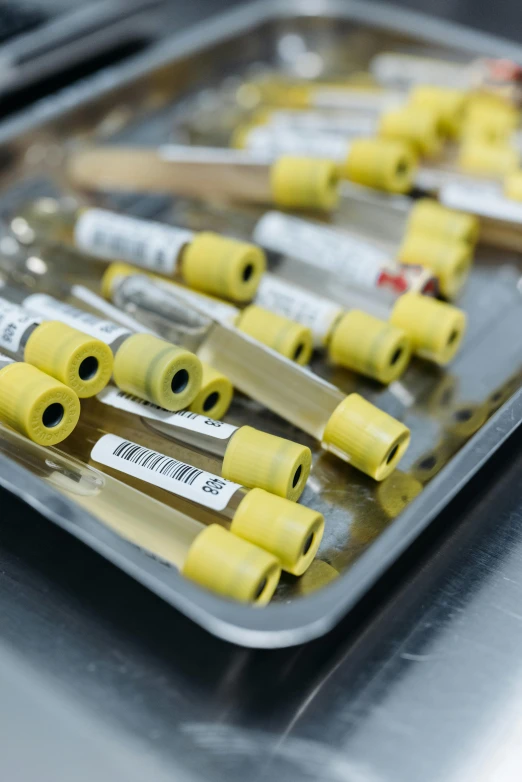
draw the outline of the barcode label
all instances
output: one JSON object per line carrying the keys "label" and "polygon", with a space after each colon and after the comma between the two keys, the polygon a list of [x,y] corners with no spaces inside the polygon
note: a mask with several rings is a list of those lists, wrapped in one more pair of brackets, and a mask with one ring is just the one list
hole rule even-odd
{"label": "barcode label", "polygon": [[439,193],[439,200],[447,207],[472,213],[478,216],[516,223],[522,223],[522,203],[507,198],[503,195],[498,187],[493,184],[487,184],[455,182],[442,187]]}
{"label": "barcode label", "polygon": [[9,351],[11,353],[15,354],[19,353],[22,337],[30,326],[40,322],[40,318],[31,315],[24,310],[24,308],[5,300],[0,299],[0,349]]}
{"label": "barcode label", "polygon": [[192,240],[194,234],[186,230],[122,215],[101,209],[86,209],[76,222],[74,237],[76,246],[94,256],[108,260],[123,260],[159,273],[171,275],[175,270],[178,258],[183,247]]}
{"label": "barcode label", "polygon": [[253,241],[270,250],[293,258],[335,275],[340,281],[364,287],[376,287],[382,269],[389,265],[389,259],[384,252],[374,245],[331,228],[301,219],[293,217],[274,211],[265,214],[258,222],[253,233]]}
{"label": "barcode label", "polygon": [[370,136],[375,134],[377,130],[377,125],[375,117],[371,115],[359,114],[355,112],[339,112],[307,111],[297,110],[276,110],[268,115],[268,125],[272,127],[297,129],[308,132],[317,131],[338,134],[342,133],[345,137],[354,136]]}
{"label": "barcode label", "polygon": [[214,510],[223,510],[240,485],[182,462],[163,454],[112,434],[103,436],[96,444],[91,453],[91,457],[94,461],[161,488],[174,494]]}
{"label": "barcode label", "polygon": [[350,142],[334,133],[329,133],[294,127],[290,128],[263,125],[254,128],[248,132],[245,141],[245,146],[249,151],[265,154],[272,157],[277,157],[281,155],[302,155],[333,160],[345,161],[349,152]]}
{"label": "barcode label", "polygon": [[96,397],[99,401],[112,407],[170,425],[176,429],[180,429],[202,434],[217,439],[227,439],[237,430],[236,426],[219,421],[185,410],[178,411],[173,413],[149,402],[122,391],[112,386],[108,386]]}
{"label": "barcode label", "polygon": [[111,321],[103,320],[97,316],[60,301],[46,294],[32,294],[24,300],[23,307],[47,320],[57,320],[86,333],[110,345],[121,336],[131,333],[127,329]]}
{"label": "barcode label", "polygon": [[342,309],[328,300],[307,291],[295,287],[294,285],[269,274],[264,274],[255,297],[255,302],[258,306],[286,317],[310,328],[312,332],[315,346],[319,347],[325,344],[334,323],[342,313]]}

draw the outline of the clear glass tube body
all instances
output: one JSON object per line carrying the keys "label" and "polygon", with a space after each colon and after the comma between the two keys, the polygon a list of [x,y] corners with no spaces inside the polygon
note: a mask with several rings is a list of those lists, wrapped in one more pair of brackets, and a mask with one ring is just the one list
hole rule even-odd
{"label": "clear glass tube body", "polygon": [[201,523],[179,511],[168,507],[127,485],[53,448],[45,448],[0,425],[0,451],[5,455],[56,489],[62,494],[90,512],[106,526],[127,540],[180,569],[183,565],[190,546],[204,528]]}

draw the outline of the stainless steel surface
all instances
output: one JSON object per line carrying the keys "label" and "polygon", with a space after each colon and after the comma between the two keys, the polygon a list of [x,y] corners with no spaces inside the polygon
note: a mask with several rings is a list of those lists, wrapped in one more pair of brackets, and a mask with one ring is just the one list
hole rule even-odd
{"label": "stainless steel surface", "polygon": [[241,780],[295,782],[518,782],[522,769],[519,734],[522,709],[521,614],[522,574],[522,438],[518,432],[365,599],[363,604],[326,637],[297,648],[267,652],[241,649],[213,638],[86,547],[40,516],[25,517],[22,503],[0,529],[2,648],[0,652],[3,696],[0,702],[6,780],[82,780],[89,777],[109,782],[141,778],[215,782]]}
{"label": "stainless steel surface", "polygon": [[[448,373],[436,372],[415,364],[401,382],[384,392],[343,372],[334,373],[322,363],[315,368],[348,391],[363,387],[369,396],[406,421],[412,427],[415,442],[402,469],[380,486],[333,458],[316,452],[314,468],[304,499],[309,505],[327,511],[327,531],[319,555],[322,562],[300,581],[287,578],[278,592],[278,603],[261,612],[227,603],[191,586],[103,528],[99,522],[28,477],[19,468],[5,462],[0,482],[85,542],[213,633],[245,645],[272,647],[296,644],[327,632],[352,607],[519,425],[522,418],[522,391],[518,391],[522,348],[514,335],[521,333],[522,309],[516,283],[519,275],[516,255],[483,255],[466,295],[471,324],[467,348]],[[195,85],[208,84],[209,72],[215,77],[244,68],[255,59],[274,63],[282,52],[277,43],[290,32],[302,35],[307,45],[324,51],[327,63],[357,49],[346,44],[360,42],[360,63],[378,47],[429,34],[432,38],[470,51],[515,56],[515,46],[436,23],[428,27],[419,19],[388,8],[356,3],[323,2],[300,4],[253,4],[162,47],[159,51],[31,111],[2,127],[6,160],[3,183],[8,189],[0,206],[3,214],[34,193],[56,192],[63,184],[60,169],[64,145],[92,136],[114,139],[138,138],[145,143],[161,142],[172,125],[169,104],[175,95],[186,95]],[[233,423],[248,422],[274,432],[301,439],[298,433],[244,398],[237,400],[228,419]],[[162,200],[131,196],[111,201],[133,213],[153,216],[169,210],[169,203]],[[332,573],[332,567],[343,575],[320,590],[321,578]],[[360,21],[379,25],[380,32],[361,31]],[[248,31],[248,48],[241,45]],[[487,317],[489,329],[481,328]]]}

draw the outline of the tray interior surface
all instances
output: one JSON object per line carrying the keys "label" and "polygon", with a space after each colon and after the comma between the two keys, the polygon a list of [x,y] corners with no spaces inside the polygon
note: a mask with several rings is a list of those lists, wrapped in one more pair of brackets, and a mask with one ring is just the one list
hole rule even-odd
{"label": "tray interior surface", "polygon": [[[415,360],[403,377],[387,389],[314,358],[313,369],[347,393],[357,390],[406,423],[412,431],[412,444],[398,471],[382,483],[376,483],[316,447],[310,439],[256,403],[238,394],[226,419],[235,424],[249,424],[311,445],[314,455],[313,468],[302,502],[326,514],[326,530],[316,562],[302,579],[283,577],[274,601],[287,605],[321,588],[339,574],[347,574],[382,534],[388,534],[407,505],[419,499],[437,474],[445,467],[448,483],[454,456],[516,392],[522,382],[522,310],[519,291],[521,255],[481,247],[468,285],[459,303],[468,313],[468,332],[460,354],[446,371]],[[301,77],[334,76],[363,69],[374,52],[384,49],[418,50],[420,43],[414,36],[373,29],[358,22],[312,16],[267,21],[253,28],[179,57],[173,49],[172,60],[71,109],[35,127],[28,127],[0,149],[0,218],[7,218],[21,204],[34,196],[68,191],[61,169],[67,150],[94,139],[106,142],[164,143],[172,139],[185,108],[203,102],[211,106],[224,82],[231,87],[265,66],[283,69]],[[168,198],[130,195],[101,197],[98,202],[149,218],[172,220],[173,204]]]}

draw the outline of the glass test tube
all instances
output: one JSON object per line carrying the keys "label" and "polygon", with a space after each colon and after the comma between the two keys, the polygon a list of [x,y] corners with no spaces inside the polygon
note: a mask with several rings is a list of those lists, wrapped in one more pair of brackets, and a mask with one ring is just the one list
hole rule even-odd
{"label": "glass test tube", "polygon": [[105,343],[94,335],[88,335],[78,328],[61,322],[51,315],[43,322],[41,317],[26,310],[9,295],[9,287],[0,285],[0,349],[19,362],[25,362],[34,366],[72,389],[77,396],[84,398],[95,395],[105,387],[110,379],[113,367],[112,353]]}
{"label": "glass test tube", "polygon": [[232,534],[218,525],[205,526],[189,515],[165,505],[124,483],[54,449],[42,448],[0,425],[0,451],[51,486],[61,494],[88,510],[105,526],[121,537],[178,569],[183,576],[216,594],[230,599],[261,606],[269,602],[279,580],[280,566],[277,560],[267,552]]}
{"label": "glass test tube", "polygon": [[[385,110],[376,114],[366,114],[355,111],[329,109],[263,108],[248,119],[246,124],[238,128],[239,140],[253,127],[267,127],[284,132],[288,130],[308,136],[325,133],[348,139],[363,137],[378,137],[410,143],[418,154],[429,156],[439,152],[444,141],[444,135],[441,122],[435,113],[422,107],[407,106],[392,110]],[[249,143],[259,144],[251,139]]]}
{"label": "glass test tube", "polygon": [[[200,356],[226,375],[237,388],[320,441],[322,446],[378,480],[382,479],[394,469],[407,446],[409,437],[407,428],[354,393],[347,398],[336,388],[226,323],[213,322],[209,325],[198,350]],[[144,275],[124,276],[118,280],[118,274],[111,274],[105,285],[105,292],[123,311],[131,312],[136,319],[166,335],[175,334],[177,312],[186,310],[187,304],[177,297],[174,286],[166,286]]]}
{"label": "glass test tube", "polygon": [[[83,407],[83,417],[88,416],[94,426],[98,422],[105,430],[142,442],[144,437],[156,436],[155,448],[197,465],[199,460],[213,472],[217,472],[225,478],[251,488],[260,488],[296,502],[304,489],[311,468],[311,452],[307,447],[284,438],[278,437],[248,426],[239,427],[185,410],[171,413],[109,385],[94,401]],[[176,443],[172,451],[167,450],[170,442]]]}
{"label": "glass test tube", "polygon": [[109,210],[85,207],[65,199],[42,198],[31,204],[12,220],[12,227],[20,241],[42,237],[64,242],[93,257],[106,260],[120,259],[157,273],[181,279],[189,286],[222,297],[245,302],[252,299],[265,267],[265,260],[262,250],[252,244],[221,236],[208,231],[198,233],[153,221],[139,219]]}
{"label": "glass test tube", "polygon": [[80,413],[80,404],[77,396],[71,388],[41,371],[33,365],[16,361],[0,353],[0,422],[6,424],[40,445],[50,446],[59,443],[72,432],[78,421]]}
{"label": "glass test tube", "polygon": [[[103,319],[44,293],[34,293],[6,284],[0,289],[2,300],[8,303],[6,308],[8,316],[12,309],[12,305],[17,305],[17,311],[24,311],[50,321],[37,328],[34,333],[38,336],[40,329],[57,331],[57,323],[79,328],[109,347],[114,356],[113,373],[114,381],[121,389],[169,410],[178,410],[187,407],[195,398],[201,387],[202,373],[201,362],[194,354],[185,349],[169,343],[151,334],[133,334],[128,329],[108,320]],[[53,343],[44,334],[42,350],[52,348],[52,356],[62,357],[61,351],[57,353]],[[32,345],[30,339],[23,355],[27,358],[27,348]]]}
{"label": "glass test tube", "polygon": [[[203,523],[219,523],[229,527],[232,533],[260,547],[277,557],[283,569],[300,576],[311,563],[319,546],[324,527],[324,519],[320,513],[259,488],[248,489],[239,484],[175,458],[156,448],[165,444],[163,440],[144,427],[138,442],[105,431],[96,416],[83,415],[76,431],[60,445],[63,450],[83,462],[89,462],[169,506],[193,516]],[[255,447],[250,453],[255,470]]]}
{"label": "glass test tube", "polygon": [[230,199],[247,203],[276,204],[282,208],[316,209],[329,212],[336,204],[339,179],[338,167],[327,159],[317,159],[306,156],[285,156],[255,155],[239,150],[169,144],[152,149],[115,146],[88,148],[72,153],[68,165],[68,176],[75,186],[89,190],[99,190],[166,193],[208,199]]}

